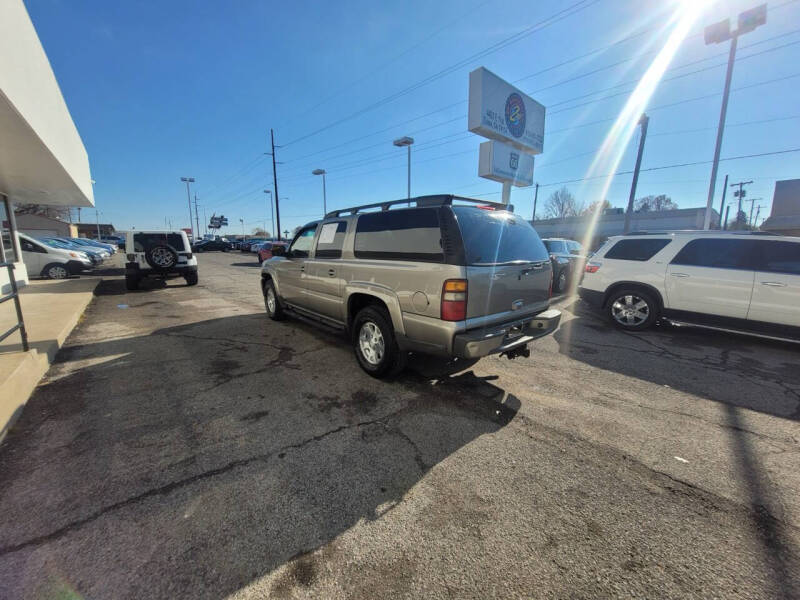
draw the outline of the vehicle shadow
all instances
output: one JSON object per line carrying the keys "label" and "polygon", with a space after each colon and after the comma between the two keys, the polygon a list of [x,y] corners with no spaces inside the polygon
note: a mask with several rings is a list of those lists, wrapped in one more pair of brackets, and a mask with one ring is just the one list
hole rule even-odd
{"label": "vehicle shadow", "polygon": [[[676,327],[664,323],[644,332],[632,333],[617,329],[595,311],[578,300],[564,307],[575,315],[574,319],[564,320],[553,337],[558,342],[560,353],[589,365],[672,388],[728,405],[745,408],[793,420],[800,420],[800,372],[797,368],[800,345],[688,327]],[[717,373],[712,386],[706,374],[710,371]]]}
{"label": "vehicle shadow", "polygon": [[[331,344],[290,327],[268,322],[263,314],[249,314],[162,328],[147,335],[81,343],[80,325],[75,340],[62,349],[45,385],[40,386],[0,449],[0,597],[45,596],[67,589],[76,596],[128,598],[221,598],[289,563],[270,593],[281,596],[311,583],[336,548],[335,539],[359,522],[379,519],[397,507],[407,493],[436,465],[484,435],[499,431],[516,417],[520,400],[470,371],[451,376],[450,366],[420,374],[413,371],[392,383],[379,383],[359,371],[345,342]],[[309,554],[323,545],[326,552]]]}
{"label": "vehicle shadow", "polygon": [[253,262],[239,262],[231,263],[230,266],[237,267],[261,268],[261,264],[256,260],[251,261]]}

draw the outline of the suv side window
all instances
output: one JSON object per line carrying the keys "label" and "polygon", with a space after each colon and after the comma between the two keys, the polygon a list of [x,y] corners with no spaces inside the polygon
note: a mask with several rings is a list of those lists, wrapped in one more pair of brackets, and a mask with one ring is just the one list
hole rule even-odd
{"label": "suv side window", "polygon": [[315,254],[315,258],[341,258],[344,241],[347,225],[346,221],[335,222],[322,224],[320,234],[318,240]]}
{"label": "suv side window", "polygon": [[316,224],[300,231],[290,246],[288,254],[290,258],[307,258],[309,255],[311,250],[316,229]]}
{"label": "suv side window", "polygon": [[682,248],[671,262],[671,264],[712,268],[754,270],[754,259],[757,249],[752,240],[732,239],[695,239],[690,241]]}
{"label": "suv side window", "polygon": [[359,217],[357,222],[354,253],[357,258],[390,260],[409,260],[431,262],[444,262],[444,256],[438,211],[433,208],[391,210],[364,214]]}
{"label": "suv side window", "polygon": [[671,239],[655,238],[637,238],[633,239],[618,240],[605,254],[603,258],[621,260],[642,261],[646,261],[650,259],[667,245],[670,243]]}
{"label": "suv side window", "polygon": [[800,243],[781,241],[755,241],[759,249],[757,263],[755,269],[763,272],[784,273],[796,275],[800,275]]}
{"label": "suv side window", "polygon": [[27,252],[46,253],[46,250],[40,246],[29,241],[24,239],[20,239],[20,244],[22,251]]}
{"label": "suv side window", "polygon": [[566,253],[566,249],[564,247],[564,242],[557,240],[545,240],[544,243],[550,253]]}
{"label": "suv side window", "polygon": [[568,241],[567,244],[570,253],[578,255],[578,254],[582,254],[582,248],[580,244],[578,242],[574,241]]}

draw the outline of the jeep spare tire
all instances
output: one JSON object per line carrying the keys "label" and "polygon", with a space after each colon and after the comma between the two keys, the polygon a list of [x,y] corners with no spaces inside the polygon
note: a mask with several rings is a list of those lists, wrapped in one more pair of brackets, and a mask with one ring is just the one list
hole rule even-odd
{"label": "jeep spare tire", "polygon": [[176,250],[167,244],[156,244],[145,251],[145,261],[155,270],[163,271],[171,269],[177,265],[178,261],[178,255]]}

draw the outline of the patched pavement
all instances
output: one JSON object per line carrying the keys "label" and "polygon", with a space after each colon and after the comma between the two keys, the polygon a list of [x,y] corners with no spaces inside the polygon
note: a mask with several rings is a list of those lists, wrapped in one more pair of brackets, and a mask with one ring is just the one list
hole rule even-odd
{"label": "patched pavement", "polygon": [[255,258],[241,253],[200,255],[200,286],[189,288],[180,280],[129,293],[119,277],[109,277],[0,450],[0,598],[82,597],[93,598],[369,598],[384,597],[477,598],[652,597],[789,598],[800,595],[799,529],[800,378],[797,347],[667,327],[636,336],[612,330],[598,316],[567,299],[564,325],[553,337],[537,342],[530,358],[511,361],[494,357],[463,366],[414,357],[410,371],[392,382],[379,382],[362,373],[345,338],[304,322],[271,323],[264,314]]}

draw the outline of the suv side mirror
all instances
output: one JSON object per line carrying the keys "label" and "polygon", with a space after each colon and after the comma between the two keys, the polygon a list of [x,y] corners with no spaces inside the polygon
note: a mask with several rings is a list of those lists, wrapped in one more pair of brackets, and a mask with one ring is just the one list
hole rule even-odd
{"label": "suv side mirror", "polygon": [[279,245],[274,245],[271,251],[273,256],[285,256],[287,255],[286,248],[285,246]]}

